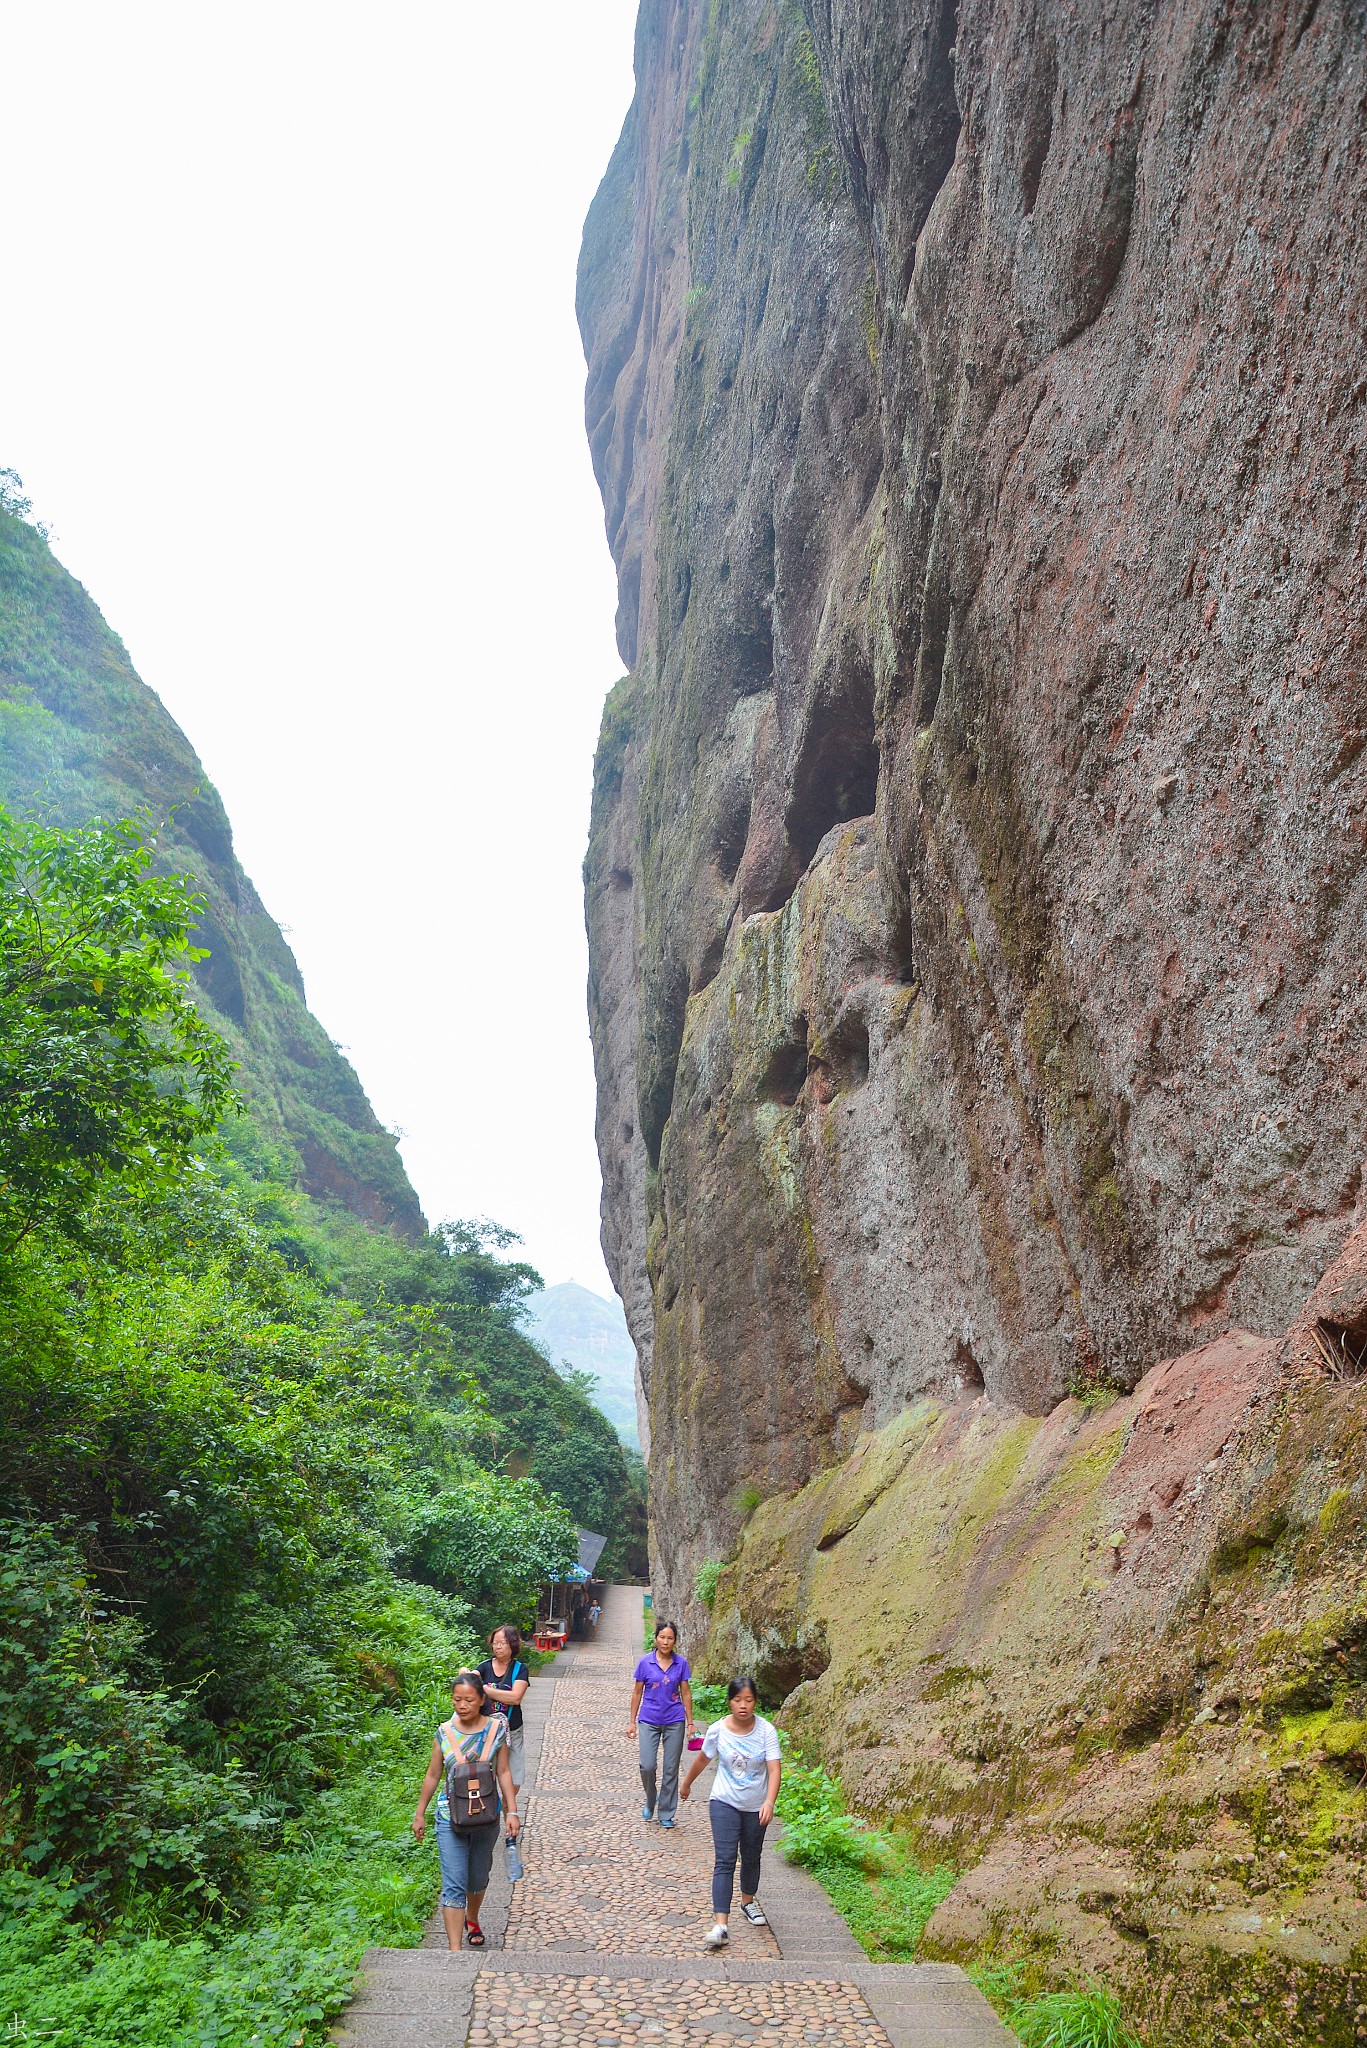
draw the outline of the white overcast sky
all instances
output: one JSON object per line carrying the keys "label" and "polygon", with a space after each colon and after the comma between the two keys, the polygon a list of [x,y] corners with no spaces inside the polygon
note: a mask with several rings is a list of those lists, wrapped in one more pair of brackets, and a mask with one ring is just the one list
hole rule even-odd
{"label": "white overcast sky", "polygon": [[402,1154],[431,1220],[484,1213],[514,1227],[549,1283],[572,1277],[603,1292],[580,877],[598,711],[620,667],[612,636],[614,585],[582,429],[583,367],[572,304],[579,228],[630,101],[634,0],[523,0],[517,5],[148,0],[0,0],[9,177],[5,211],[0,463],[18,470],[55,543],[194,744],[227,803],[241,860],[292,939],[315,1013],[352,1058],[382,1120],[403,1131]]}

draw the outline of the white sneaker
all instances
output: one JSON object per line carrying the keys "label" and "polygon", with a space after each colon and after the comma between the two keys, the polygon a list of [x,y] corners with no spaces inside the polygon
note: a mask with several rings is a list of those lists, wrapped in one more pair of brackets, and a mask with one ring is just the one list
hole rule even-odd
{"label": "white sneaker", "polygon": [[757,1926],[768,1926],[767,1919],[756,1901],[742,1902],[740,1911],[750,1924]]}
{"label": "white sneaker", "polygon": [[729,1931],[726,1925],[717,1922],[711,1929],[704,1938],[704,1946],[713,1950],[718,1950],[729,1942]]}

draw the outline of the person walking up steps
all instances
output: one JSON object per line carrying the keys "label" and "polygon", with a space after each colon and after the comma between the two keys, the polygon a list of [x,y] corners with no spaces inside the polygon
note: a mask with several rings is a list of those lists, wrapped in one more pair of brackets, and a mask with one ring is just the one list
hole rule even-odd
{"label": "person walking up steps", "polygon": [[530,1671],[520,1658],[522,1639],[520,1631],[513,1625],[504,1625],[494,1630],[489,1640],[491,1655],[477,1667],[485,1685],[485,1697],[507,1719],[509,1758],[514,1787],[520,1790],[524,1779],[524,1744],[522,1699],[528,1690]]}
{"label": "person walking up steps", "polygon": [[510,1839],[520,1833],[516,1793],[510,1769],[506,1719],[496,1711],[485,1712],[485,1684],[476,1670],[459,1671],[452,1685],[453,1717],[439,1726],[411,1827],[418,1844],[424,1839],[428,1803],[437,1787],[437,1840],[442,1880],[441,1903],[450,1950],[461,1948],[462,1927],[472,1949],[486,1945],[478,1918],[490,1877],[498,1832],[500,1792]]}
{"label": "person walking up steps", "polygon": [[662,1828],[673,1829],[679,1793],[679,1769],[685,1737],[693,1734],[694,1722],[688,1660],[676,1654],[677,1628],[673,1622],[662,1621],[654,1628],[654,1649],[639,1659],[635,1669],[628,1736],[637,1738],[640,1771],[645,1800],[642,1817],[648,1821],[657,1816]]}
{"label": "person walking up steps", "polygon": [[708,1728],[702,1747],[679,1791],[683,1801],[710,1758],[718,1765],[708,1805],[715,1853],[712,1887],[714,1925],[705,1938],[706,1947],[718,1950],[727,1944],[737,1856],[740,1861],[741,1912],[756,1927],[768,1924],[757,1897],[764,1834],[773,1815],[781,1778],[781,1751],[773,1724],[757,1713],[757,1690],[754,1678],[744,1675],[733,1678],[727,1688],[728,1715]]}

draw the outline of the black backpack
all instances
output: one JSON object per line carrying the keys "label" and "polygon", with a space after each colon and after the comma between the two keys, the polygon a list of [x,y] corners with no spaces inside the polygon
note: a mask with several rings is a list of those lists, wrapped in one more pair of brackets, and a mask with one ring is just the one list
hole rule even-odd
{"label": "black backpack", "polygon": [[445,1768],[445,1785],[450,1825],[454,1831],[463,1833],[496,1824],[499,1817],[496,1771],[488,1745],[491,1737],[497,1737],[499,1726],[498,1718],[491,1716],[479,1748],[472,1758],[457,1752],[448,1759]]}

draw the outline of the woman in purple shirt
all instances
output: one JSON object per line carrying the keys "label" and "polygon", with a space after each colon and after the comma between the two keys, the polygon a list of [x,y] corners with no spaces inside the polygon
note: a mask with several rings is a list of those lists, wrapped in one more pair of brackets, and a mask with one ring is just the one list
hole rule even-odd
{"label": "woman in purple shirt", "polygon": [[641,1658],[635,1668],[628,1735],[637,1738],[640,1770],[645,1799],[642,1818],[648,1821],[658,1814],[661,1827],[673,1828],[678,1799],[680,1761],[686,1734],[691,1737],[694,1727],[689,1664],[676,1654],[677,1630],[674,1623],[662,1620],[654,1629],[654,1650]]}

